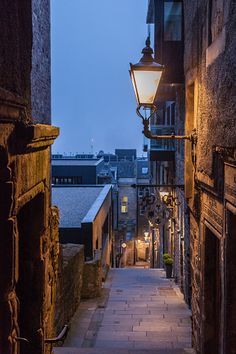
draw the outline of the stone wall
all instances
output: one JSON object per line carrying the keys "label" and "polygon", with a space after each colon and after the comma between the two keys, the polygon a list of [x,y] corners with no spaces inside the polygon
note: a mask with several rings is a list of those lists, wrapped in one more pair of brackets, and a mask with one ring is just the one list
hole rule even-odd
{"label": "stone wall", "polygon": [[[194,82],[194,123],[199,132],[197,148],[197,170],[200,174],[205,174],[210,177],[213,172],[213,147],[218,145],[232,147],[236,146],[235,123],[235,106],[236,102],[235,89],[235,81],[236,69],[235,62],[236,40],[236,34],[234,29],[236,18],[236,7],[235,2],[230,0],[224,1],[224,9],[219,5],[218,17],[221,17],[220,26],[217,30],[218,36],[210,45],[208,39],[209,25],[207,17],[208,11],[208,1],[202,0],[198,2],[198,8],[196,2],[184,1],[185,7],[185,60],[186,90]],[[223,1],[218,1],[214,3],[223,3]],[[214,22],[212,19],[212,27]],[[186,122],[188,127],[189,122]]]}
{"label": "stone wall", "polygon": [[64,325],[70,323],[71,320],[80,303],[81,299],[86,299],[95,298],[101,296],[102,280],[103,272],[101,262],[100,260],[84,262],[84,246],[76,244],[67,244],[65,245],[60,245],[59,267],[58,278],[56,293],[56,303],[54,323],[54,327],[53,332],[55,337],[59,333],[60,333]]}
{"label": "stone wall", "polygon": [[[188,189],[187,194],[190,211],[191,271],[192,294],[193,330],[193,343],[198,353],[213,352],[226,353],[224,346],[228,344],[225,339],[226,317],[224,312],[226,307],[225,266],[228,262],[226,258],[225,249],[227,238],[224,211],[224,191],[226,187],[224,173],[224,163],[235,165],[235,157],[236,137],[235,133],[236,121],[236,102],[235,87],[236,65],[236,34],[235,30],[236,16],[236,5],[234,0],[222,0],[212,1],[212,9],[210,5],[211,1],[201,0],[197,2],[184,1],[185,27],[185,67],[186,89],[186,133],[190,133],[193,127],[197,129],[198,139],[196,149],[192,151],[190,145],[186,151],[185,162],[186,170],[185,183]],[[207,285],[208,281],[206,277],[207,271],[205,264],[210,264],[209,257],[210,251],[205,244],[206,236],[210,239],[217,255],[212,256],[217,260],[214,271],[218,274],[217,280],[212,280],[210,291]],[[218,305],[214,307],[213,315],[209,315],[209,308],[215,298],[220,298]],[[233,344],[230,350],[235,351],[236,345]],[[213,348],[217,339],[217,349]]]}
{"label": "stone wall", "polygon": [[33,122],[49,124],[51,119],[51,76],[50,43],[50,0],[32,0],[32,14],[33,36],[32,59],[31,82],[32,113]]}
{"label": "stone wall", "polygon": [[[0,342],[0,351],[6,354],[16,352],[19,348],[19,342],[14,338],[23,336],[29,340],[30,345],[24,349],[27,354],[31,351],[37,354],[41,354],[44,350],[44,342],[45,336],[50,335],[51,320],[53,309],[53,294],[56,279],[57,243],[57,225],[55,211],[51,211],[50,198],[50,146],[58,133],[58,129],[48,126],[15,124],[14,117],[20,118],[21,111],[25,112],[25,106],[15,105],[7,100],[8,96],[1,95],[0,89],[1,110],[0,119],[0,158],[1,162],[0,177],[0,225],[2,242],[1,243],[1,269],[5,270],[0,277],[0,304],[1,308],[0,325],[1,329]],[[7,124],[3,119],[13,119]]]}
{"label": "stone wall", "polygon": [[2,0],[0,4],[0,56],[1,60],[0,71],[0,87],[21,97],[25,100],[28,110],[30,107],[30,81],[31,61],[32,55],[31,51],[32,47],[32,29],[31,14],[32,16],[31,0],[23,0],[20,2],[17,0],[13,0],[10,2],[7,0]]}
{"label": "stone wall", "polygon": [[[57,208],[53,207],[51,209],[50,222],[49,220],[50,230],[50,238],[47,243],[47,254],[45,254],[45,281],[44,306],[43,310],[44,326],[44,334],[45,338],[51,338],[55,333],[54,321],[56,309],[56,304],[58,273],[58,267],[59,245],[59,234],[58,230],[59,218],[59,213]],[[51,354],[51,345],[45,345],[45,354]]]}
{"label": "stone wall", "polygon": [[55,334],[60,332],[65,324],[69,323],[78,306],[80,302],[83,281],[84,259],[84,246],[80,245],[70,244],[60,245],[59,278],[57,288],[57,299],[55,319]]}
{"label": "stone wall", "polygon": [[101,261],[97,260],[99,261],[94,261],[86,262],[84,266],[82,294],[81,295],[83,299],[88,299],[97,297],[101,296],[102,282],[102,268]]}
{"label": "stone wall", "polygon": [[[52,335],[53,326],[55,291],[57,272],[58,238],[58,218],[57,211],[51,208],[50,154],[52,145],[59,132],[58,128],[40,124],[32,125],[31,94],[32,81],[31,74],[33,55],[35,60],[39,53],[35,50],[32,54],[33,34],[32,17],[36,15],[37,11],[33,10],[32,0],[2,0],[0,4],[0,130],[0,233],[1,240],[0,257],[0,276],[0,352],[6,354],[24,352],[24,354],[39,354],[51,352],[45,345],[45,338]],[[49,13],[45,7],[44,13],[37,12],[42,21],[37,32],[37,41],[45,50],[49,37],[49,27],[44,28],[46,21],[49,25]],[[36,90],[43,91],[40,80],[43,72],[39,70],[34,86],[39,85],[33,94],[33,99],[37,99],[35,95]],[[47,67],[44,79],[50,83],[50,68],[43,63]],[[41,107],[47,104],[45,96],[41,96]],[[25,337],[29,343],[22,343],[20,337]],[[34,5],[39,4],[38,0],[34,1]],[[46,1],[40,3],[44,7]],[[38,120],[42,112],[38,112]],[[43,31],[48,36],[43,36]]]}

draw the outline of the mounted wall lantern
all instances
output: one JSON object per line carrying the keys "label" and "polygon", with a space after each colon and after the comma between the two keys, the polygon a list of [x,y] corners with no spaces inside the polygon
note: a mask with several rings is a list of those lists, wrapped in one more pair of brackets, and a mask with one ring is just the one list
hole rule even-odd
{"label": "mounted wall lantern", "polygon": [[[190,140],[195,146],[197,139],[196,130],[194,130],[191,135],[178,136],[173,133],[170,135],[153,135],[149,128],[149,124],[151,116],[156,112],[157,108],[155,104],[157,97],[157,92],[158,88],[161,78],[164,67],[156,62],[153,57],[153,50],[150,46],[150,38],[148,37],[146,41],[146,47],[142,51],[143,56],[137,64],[130,64],[130,74],[133,85],[136,98],[137,102],[137,107],[136,112],[138,116],[142,118],[144,128],[143,133],[148,139],[158,140],[159,139],[183,139]],[[150,111],[149,117],[144,117],[141,112],[142,107],[145,111],[149,109]]]}
{"label": "mounted wall lantern", "polygon": [[130,74],[132,81],[139,110],[142,107],[153,109],[155,106],[155,102],[157,91],[160,81],[164,67],[156,62],[154,60],[152,55],[153,51],[150,45],[150,38],[148,37],[146,41],[146,47],[142,51],[143,56],[137,64],[130,64]]}

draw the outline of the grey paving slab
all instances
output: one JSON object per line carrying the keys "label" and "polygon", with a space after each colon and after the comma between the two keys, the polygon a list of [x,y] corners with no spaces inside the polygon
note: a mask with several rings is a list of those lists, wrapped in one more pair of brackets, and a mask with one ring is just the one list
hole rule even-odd
{"label": "grey paving slab", "polygon": [[[123,345],[128,341],[132,342],[134,348],[154,348],[173,349],[183,343],[189,346],[191,342],[190,313],[185,304],[174,282],[163,278],[163,273],[159,270],[137,269],[123,269],[121,270],[112,270],[111,274],[112,280],[110,284],[111,289],[109,298],[102,322],[97,335],[97,339],[94,345],[96,348],[98,342],[100,348],[103,342],[105,348],[110,342],[119,343],[119,347]],[[122,301],[120,305],[116,306],[118,297],[122,295]],[[178,342],[178,335],[184,334],[184,340]],[[184,326],[179,326],[181,320],[185,320]],[[116,326],[112,325],[116,321],[120,324]],[[110,327],[108,330],[107,323],[108,319]],[[128,315],[132,318],[123,317]],[[165,316],[166,312],[169,315]],[[127,319],[130,322],[126,323]]]}
{"label": "grey paving slab", "polygon": [[[110,354],[155,354],[173,354],[194,353],[191,348],[191,322],[190,317],[191,313],[184,302],[183,297],[173,280],[165,279],[163,271],[156,269],[128,268],[121,269],[112,269],[109,274],[108,280],[105,285],[110,290],[108,299],[105,308],[98,309],[96,301],[90,301],[90,304],[83,303],[73,321],[71,330],[65,346],[71,347],[60,351],[56,348],[55,354],[101,354],[106,354],[110,347]],[[77,352],[71,349],[78,346],[87,348],[77,348]],[[84,340],[81,344],[81,339],[84,335]]]}

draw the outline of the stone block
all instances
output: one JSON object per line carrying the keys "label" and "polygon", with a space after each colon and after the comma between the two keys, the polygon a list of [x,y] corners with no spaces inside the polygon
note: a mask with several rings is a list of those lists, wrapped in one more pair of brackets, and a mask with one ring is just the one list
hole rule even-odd
{"label": "stone block", "polygon": [[68,244],[61,246],[60,262],[59,279],[57,291],[57,302],[56,309],[55,326],[58,333],[64,325],[70,321],[76,310],[80,302],[81,298],[82,283],[83,279],[84,257],[84,247],[81,245]]}
{"label": "stone block", "polygon": [[101,296],[102,282],[102,269],[101,262],[99,261],[89,261],[91,262],[86,262],[84,266],[83,278],[82,297],[82,298],[87,299],[89,299]]}

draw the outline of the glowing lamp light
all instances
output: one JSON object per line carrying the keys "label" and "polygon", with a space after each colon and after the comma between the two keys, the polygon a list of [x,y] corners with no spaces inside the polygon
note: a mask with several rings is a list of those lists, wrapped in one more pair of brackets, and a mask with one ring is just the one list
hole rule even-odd
{"label": "glowing lamp light", "polygon": [[136,98],[139,108],[140,106],[152,108],[155,102],[158,88],[164,67],[156,62],[155,61],[152,56],[153,52],[152,48],[150,46],[150,38],[148,37],[146,41],[146,47],[142,51],[143,56],[137,64],[130,64],[130,74],[133,85]]}
{"label": "glowing lamp light", "polygon": [[144,238],[146,242],[148,241],[149,237],[149,232],[144,232]]}

